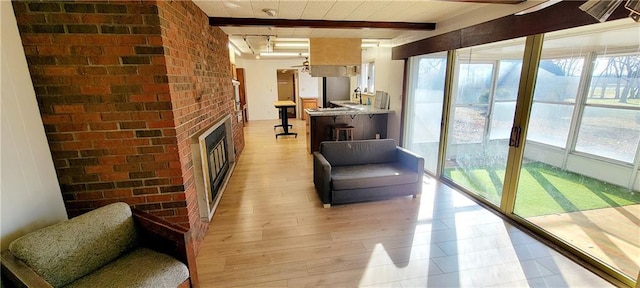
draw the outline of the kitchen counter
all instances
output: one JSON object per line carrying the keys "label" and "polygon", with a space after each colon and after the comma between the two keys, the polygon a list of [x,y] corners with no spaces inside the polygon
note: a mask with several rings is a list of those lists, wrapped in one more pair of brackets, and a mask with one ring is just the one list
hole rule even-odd
{"label": "kitchen counter", "polygon": [[347,101],[331,101],[330,103],[340,107],[330,108],[316,108],[303,110],[309,115],[306,119],[306,132],[307,144],[310,152],[318,151],[321,141],[332,141],[332,127],[340,124],[354,126],[353,136],[354,140],[374,139],[378,138],[382,139],[386,138],[388,115],[390,113],[396,113],[392,110],[375,108],[370,105],[361,105]]}
{"label": "kitchen counter", "polygon": [[307,114],[312,117],[317,116],[331,116],[350,115],[369,114],[367,115],[381,114],[385,114],[394,113],[394,111],[392,110],[375,108],[371,105],[362,105],[348,101],[332,101],[329,103],[339,106],[334,108],[324,108],[304,109]]}

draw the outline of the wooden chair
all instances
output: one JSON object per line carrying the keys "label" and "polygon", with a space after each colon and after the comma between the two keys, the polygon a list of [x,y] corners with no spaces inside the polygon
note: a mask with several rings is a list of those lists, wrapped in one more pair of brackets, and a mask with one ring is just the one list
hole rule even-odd
{"label": "wooden chair", "polygon": [[[133,224],[135,231],[136,242],[135,251],[147,249],[148,253],[155,253],[169,259],[173,258],[182,263],[188,268],[188,277],[177,286],[180,287],[199,287],[195,256],[195,252],[190,231],[184,227],[167,221],[158,217],[136,209],[132,209],[129,217],[133,218]],[[20,259],[12,251],[11,245],[9,250],[1,251],[1,261],[2,275],[8,287],[13,287],[11,283],[17,287],[55,287],[31,267]],[[57,229],[53,226],[65,227],[56,231],[69,231],[70,226],[80,226],[80,229],[85,229],[91,221],[91,217],[100,217],[104,218],[104,214],[93,213],[100,216],[85,216],[103,207],[102,207],[85,214],[39,230],[28,234],[22,237],[28,237],[33,234],[27,243],[38,243],[40,238],[47,245],[61,240],[42,237],[39,237]],[[73,247],[69,249],[63,248],[63,253],[67,251],[73,256],[58,260],[44,257],[45,262],[58,263],[68,261],[74,257],[84,259],[82,252],[77,252],[85,250]],[[71,277],[75,281],[61,285],[66,285],[87,277],[121,259],[125,258],[128,252],[124,251],[115,259],[102,267],[97,267],[87,274]],[[108,224],[105,232],[100,231],[96,232],[91,231],[87,233],[111,233],[110,228],[122,225],[132,225],[130,220],[123,224],[118,223],[114,225]],[[65,245],[71,242],[74,236],[64,235],[65,241],[62,246],[76,246],[74,245]],[[114,203],[105,207],[119,204],[120,207],[116,207],[118,213],[127,208],[122,205],[126,203]],[[84,217],[83,221],[72,222],[75,218]],[[31,253],[38,253],[40,247],[36,247]],[[99,254],[101,253],[91,250],[90,254]],[[88,259],[96,255],[87,255]],[[36,259],[39,254],[33,254]],[[102,240],[99,236],[96,241]],[[41,232],[47,228],[47,232]],[[14,243],[22,239],[18,238]],[[111,241],[107,239],[103,241]]]}

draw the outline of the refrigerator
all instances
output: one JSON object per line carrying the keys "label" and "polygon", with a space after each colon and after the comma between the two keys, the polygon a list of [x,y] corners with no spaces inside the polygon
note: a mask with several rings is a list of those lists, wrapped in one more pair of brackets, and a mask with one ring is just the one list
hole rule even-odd
{"label": "refrigerator", "polygon": [[323,77],[322,87],[323,89],[323,107],[330,107],[329,102],[332,101],[339,101],[337,100],[350,101],[350,77]]}

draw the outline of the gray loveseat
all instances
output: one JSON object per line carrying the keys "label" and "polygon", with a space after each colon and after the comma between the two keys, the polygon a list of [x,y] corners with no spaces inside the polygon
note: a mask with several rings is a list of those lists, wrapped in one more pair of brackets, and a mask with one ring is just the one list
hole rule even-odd
{"label": "gray loveseat", "polygon": [[390,139],[345,141],[335,142],[321,142],[319,151],[313,152],[314,170],[314,184],[317,192],[325,208],[329,207],[334,204],[379,200],[397,196],[417,195],[421,194],[424,170],[424,159],[408,150],[396,146],[395,140]]}
{"label": "gray loveseat", "polygon": [[113,203],[60,223],[35,231],[13,241],[7,250],[2,252],[2,270],[3,278],[8,280],[18,287],[193,287],[198,286],[195,258],[190,232],[185,228],[138,210],[133,210],[125,203]]}

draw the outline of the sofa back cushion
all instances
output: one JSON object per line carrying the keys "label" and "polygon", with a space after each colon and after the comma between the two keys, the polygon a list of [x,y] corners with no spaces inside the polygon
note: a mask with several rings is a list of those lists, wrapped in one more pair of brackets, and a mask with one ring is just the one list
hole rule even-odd
{"label": "sofa back cushion", "polygon": [[396,144],[394,139],[377,139],[375,140],[341,141],[323,142],[320,145],[320,152],[332,166],[358,165],[387,163],[396,161]]}
{"label": "sofa back cushion", "polygon": [[15,240],[10,244],[9,249],[16,257],[28,265],[54,287],[60,287],[88,274],[117,258],[122,254],[137,246],[137,238],[131,210],[127,203],[115,203],[97,209],[63,222],[35,231]]}

